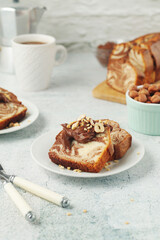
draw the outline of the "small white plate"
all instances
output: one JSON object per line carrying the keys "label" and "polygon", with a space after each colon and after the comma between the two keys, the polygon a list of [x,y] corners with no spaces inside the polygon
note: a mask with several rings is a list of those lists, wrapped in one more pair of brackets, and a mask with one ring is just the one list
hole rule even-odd
{"label": "small white plate", "polygon": [[132,141],[132,146],[127,152],[123,158],[117,163],[113,163],[108,167],[112,170],[108,171],[107,172],[104,168],[101,172],[97,173],[93,173],[83,172],[80,173],[74,172],[72,170],[62,169],[57,165],[52,162],[51,161],[48,156],[48,152],[52,145],[53,145],[55,136],[58,134],[57,130],[53,130],[37,138],[33,143],[31,147],[31,154],[36,163],[45,169],[46,169],[57,174],[59,174],[71,177],[90,178],[104,177],[112,175],[117,174],[128,169],[132,167],[136,164],[143,158],[145,151],[144,147],[137,139],[133,138]]}
{"label": "small white plate", "polygon": [[0,134],[5,134],[17,131],[29,126],[30,125],[38,118],[39,112],[38,108],[32,103],[27,100],[23,99],[21,99],[19,100],[23,103],[22,104],[26,106],[28,110],[27,110],[25,118],[21,121],[19,126],[12,127],[0,130]]}

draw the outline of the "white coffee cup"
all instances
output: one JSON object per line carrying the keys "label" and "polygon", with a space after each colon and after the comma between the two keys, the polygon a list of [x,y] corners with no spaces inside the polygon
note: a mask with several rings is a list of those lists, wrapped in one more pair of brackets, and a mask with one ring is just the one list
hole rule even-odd
{"label": "white coffee cup", "polygon": [[[19,35],[12,40],[13,58],[18,88],[24,91],[39,91],[48,88],[51,80],[51,76],[53,67],[63,63],[66,58],[67,54],[66,48],[61,45],[56,45],[56,41],[54,37],[46,35],[38,34],[27,34],[23,35]],[[59,51],[59,59],[56,59],[56,55]]]}

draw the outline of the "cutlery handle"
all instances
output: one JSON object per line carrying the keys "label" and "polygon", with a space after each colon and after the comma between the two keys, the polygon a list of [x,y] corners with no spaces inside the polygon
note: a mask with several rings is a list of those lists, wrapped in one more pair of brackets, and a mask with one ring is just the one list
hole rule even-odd
{"label": "cutlery handle", "polygon": [[5,182],[4,184],[4,188],[7,193],[15,204],[27,221],[32,222],[34,222],[36,218],[34,213],[33,213],[31,208],[18,192],[10,182]]}
{"label": "cutlery handle", "polygon": [[68,207],[70,203],[68,199],[61,195],[50,190],[40,186],[22,178],[15,176],[13,180],[12,180],[14,184],[15,184],[21,188],[22,188],[31,193],[35,195],[53,203],[62,207]]}

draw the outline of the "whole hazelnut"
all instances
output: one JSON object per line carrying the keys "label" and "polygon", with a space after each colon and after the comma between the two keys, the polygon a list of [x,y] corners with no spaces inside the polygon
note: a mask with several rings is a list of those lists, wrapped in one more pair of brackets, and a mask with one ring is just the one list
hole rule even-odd
{"label": "whole hazelnut", "polygon": [[147,96],[149,96],[149,91],[146,89],[140,89],[139,93],[142,93],[146,95]]}
{"label": "whole hazelnut", "polygon": [[132,98],[134,98],[138,96],[138,92],[134,90],[133,90],[129,92],[129,96]]}
{"label": "whole hazelnut", "polygon": [[156,92],[157,90],[158,92],[158,87],[155,85],[151,85],[148,89],[149,93],[152,94]]}
{"label": "whole hazelnut", "polygon": [[143,88],[148,89],[150,85],[147,83],[146,82],[143,86]]}
{"label": "whole hazelnut", "polygon": [[135,101],[139,101],[139,97],[138,96],[134,98]]}
{"label": "whole hazelnut", "polygon": [[160,91],[160,83],[158,84],[157,85],[158,91]]}
{"label": "whole hazelnut", "polygon": [[155,92],[154,95],[156,95],[160,96],[160,92]]}
{"label": "whole hazelnut", "polygon": [[151,98],[151,102],[154,103],[160,103],[160,96],[156,95],[153,95]]}
{"label": "whole hazelnut", "polygon": [[145,94],[141,93],[139,95],[139,101],[142,102],[146,102],[147,100],[147,96]]}
{"label": "whole hazelnut", "polygon": [[130,85],[129,91],[135,90],[136,92],[138,89],[136,85],[132,85],[131,87]]}

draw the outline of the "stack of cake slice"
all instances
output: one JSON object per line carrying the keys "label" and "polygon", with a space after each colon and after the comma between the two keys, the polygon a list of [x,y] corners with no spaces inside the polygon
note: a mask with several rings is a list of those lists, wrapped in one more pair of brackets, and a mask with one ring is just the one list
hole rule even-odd
{"label": "stack of cake slice", "polygon": [[107,80],[106,81],[108,85],[120,92],[125,93],[130,86],[134,84],[135,85],[141,85],[145,83],[153,83],[156,81],[160,80],[160,33],[153,33],[138,38],[129,42],[118,44],[115,45],[110,56],[108,66]]}

